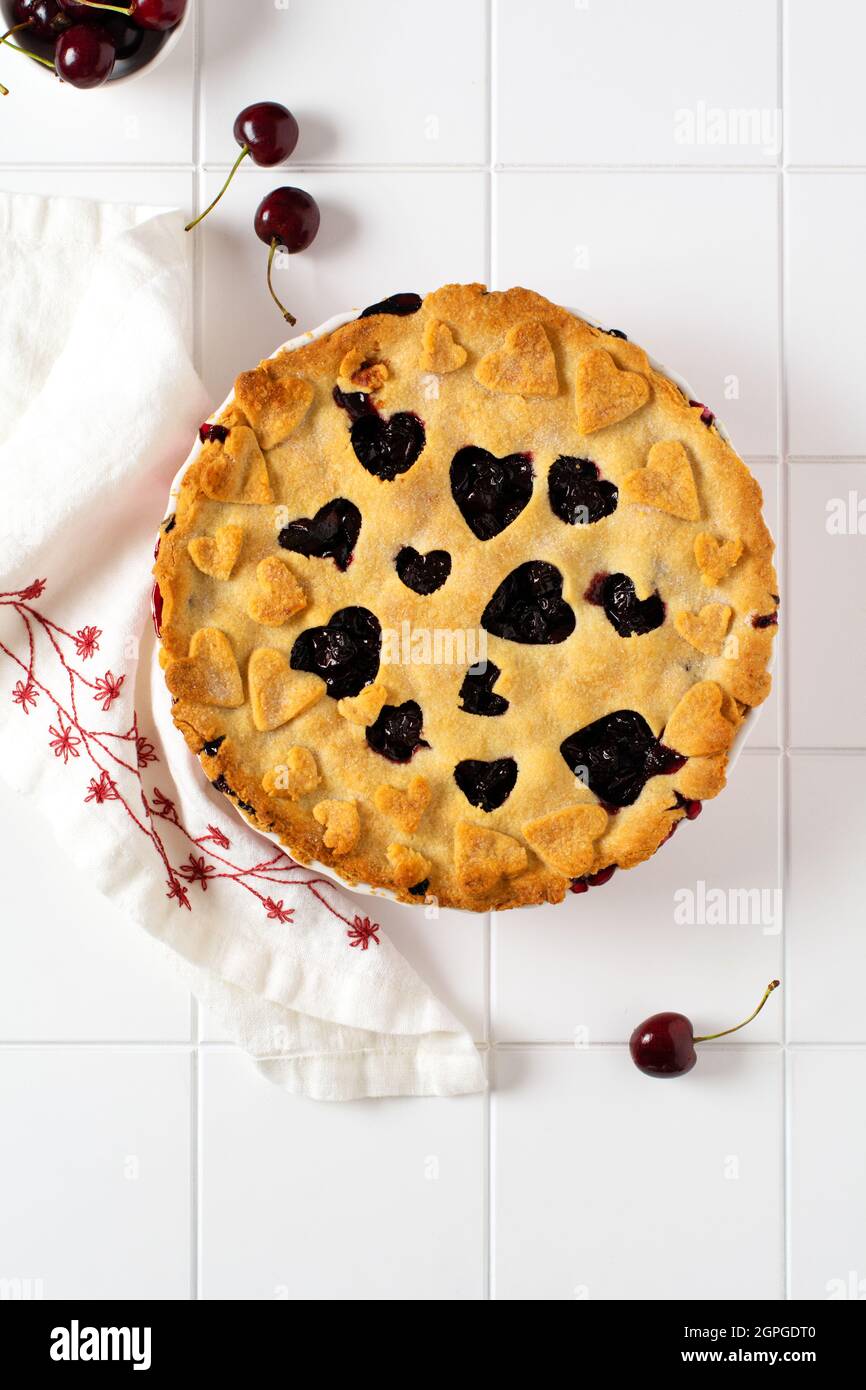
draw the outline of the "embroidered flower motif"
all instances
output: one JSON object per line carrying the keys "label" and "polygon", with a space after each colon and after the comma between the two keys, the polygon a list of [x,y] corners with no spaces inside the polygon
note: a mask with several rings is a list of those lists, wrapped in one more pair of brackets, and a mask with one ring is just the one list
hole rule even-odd
{"label": "embroidered flower motif", "polygon": [[347,933],[352,948],[360,947],[365,952],[368,948],[371,939],[378,945],[380,941],[376,933],[380,929],[379,924],[371,922],[369,918],[356,915],[353,925]]}
{"label": "embroidered flower motif", "polygon": [[45,589],[47,580],[43,579],[37,579],[31,583],[28,587],[20,591],[19,597],[23,600],[30,600],[35,599],[41,596]]}
{"label": "embroidered flower motif", "polygon": [[203,891],[207,891],[208,879],[216,875],[216,869],[205,861],[204,856],[195,856],[190,854],[188,862],[178,869],[178,874],[190,884],[199,883]]}
{"label": "embroidered flower motif", "polygon": [[29,678],[26,682],[19,680],[13,690],[12,696],[13,702],[20,705],[25,715],[29,714],[29,706],[36,706],[39,692]]}
{"label": "embroidered flower motif", "polygon": [[115,677],[111,671],[107,671],[104,677],[97,679],[95,683],[95,693],[93,698],[97,701],[103,700],[102,706],[103,712],[107,712],[120,693],[125,680],[125,676]]}
{"label": "embroidered flower motif", "polygon": [[136,737],[137,759],[138,769],[142,769],[152,762],[159,760],[152,743],[145,736],[140,736]]}
{"label": "embroidered flower motif", "polygon": [[271,897],[263,899],[263,904],[267,912],[267,918],[275,920],[284,923],[291,921],[294,914],[294,908],[285,908],[283,900],[274,901]]}
{"label": "embroidered flower motif", "polygon": [[103,771],[98,781],[93,777],[90,782],[88,792],[84,799],[86,803],[94,802],[101,805],[108,800],[117,799],[117,787],[106,771]]}
{"label": "embroidered flower motif", "polygon": [[177,822],[176,805],[157,788],[153,789],[154,808],[157,815]]}
{"label": "embroidered flower motif", "polygon": [[187,889],[176,880],[167,879],[169,890],[166,896],[169,900],[173,899],[177,900],[178,908],[185,908],[191,911],[191,907]]}
{"label": "embroidered flower motif", "polygon": [[102,635],[102,630],[94,626],[86,626],[76,631],[75,639],[76,653],[83,659],[90,659],[99,648],[98,638]]}
{"label": "embroidered flower motif", "polygon": [[209,833],[198,838],[197,843],[202,844],[209,842],[213,843],[221,849],[228,849],[230,846],[230,840],[219,827],[208,823],[207,829]]}
{"label": "embroidered flower motif", "polygon": [[66,765],[70,756],[79,758],[78,744],[82,741],[73,735],[71,727],[65,726],[61,717],[59,730],[53,726],[49,726],[49,732],[54,736],[49,745],[54,751],[56,757],[61,758]]}

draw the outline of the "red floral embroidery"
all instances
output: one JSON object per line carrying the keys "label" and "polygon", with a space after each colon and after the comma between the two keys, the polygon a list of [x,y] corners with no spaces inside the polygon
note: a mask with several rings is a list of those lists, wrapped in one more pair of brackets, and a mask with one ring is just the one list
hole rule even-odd
{"label": "red floral embroidery", "polygon": [[101,700],[103,712],[107,712],[113,703],[119,696],[126,676],[115,677],[111,671],[107,671],[104,677],[97,679],[95,683],[95,693],[93,697],[97,702]]}
{"label": "red floral embroidery", "polygon": [[78,630],[75,637],[76,654],[83,659],[90,659],[99,648],[98,638],[102,635],[102,630],[94,626],[87,626]]}
{"label": "red floral embroidery", "polygon": [[98,779],[92,778],[90,782],[88,793],[84,799],[86,803],[94,802],[100,804],[117,798],[117,787],[105,770]]}
{"label": "red floral embroidery", "polygon": [[372,923],[368,917],[362,918],[356,915],[354,922],[347,933],[352,948],[360,947],[364,952],[368,949],[371,939],[378,945],[380,941],[376,933],[380,929],[378,924]]}
{"label": "red floral embroidery", "polygon": [[199,883],[203,891],[207,891],[208,879],[216,875],[216,869],[205,861],[204,856],[197,857],[191,854],[187,863],[178,869],[179,876],[189,883]]}
{"label": "red floral embroidery", "polygon": [[[49,747],[65,764],[84,755],[90,775],[84,802],[99,805],[111,802],[149,842],[164,868],[168,899],[176,902],[179,909],[192,910],[188,885],[198,882],[205,892],[210,881],[228,881],[260,900],[269,919],[284,923],[293,920],[295,909],[264,890],[264,884],[307,892],[348,929],[349,946],[367,950],[371,940],[379,944],[378,925],[366,918],[346,916],[328,897],[336,889],[330,879],[316,876],[301,867],[280,849],[248,867],[233,862],[223,853],[231,848],[231,839],[218,825],[208,824],[206,833],[196,837],[184,825],[174,801],[157,787],[146,787],[141,773],[160,758],[153,741],[141,734],[133,711],[131,727],[118,731],[90,728],[79,708],[80,692],[87,689],[106,714],[123,695],[125,676],[106,671],[105,676],[91,681],[67,656],[72,648],[80,661],[88,660],[98,650],[102,629],[88,624],[71,633],[30,605],[45,592],[46,581],[39,578],[20,591],[0,592],[0,606],[13,608],[21,620],[26,646],[23,656],[0,640],[0,650],[18,669],[21,677],[12,690],[12,698],[27,714],[44,695],[56,722],[49,725]],[[37,656],[59,662],[61,693],[53,689],[37,666]],[[175,868],[170,849],[179,840],[191,848],[186,861]],[[208,859],[193,852],[208,844]]]}
{"label": "red floral embroidery", "polygon": [[69,757],[79,758],[78,744],[82,741],[73,735],[71,729],[64,726],[61,718],[59,731],[55,726],[49,726],[49,732],[55,736],[50,742],[50,746],[58,758],[62,756],[64,764],[67,764]]}
{"label": "red floral embroidery", "polygon": [[12,698],[14,702],[20,705],[25,715],[29,714],[29,706],[36,706],[38,699],[38,692],[30,679],[26,681],[19,680],[13,689]]}

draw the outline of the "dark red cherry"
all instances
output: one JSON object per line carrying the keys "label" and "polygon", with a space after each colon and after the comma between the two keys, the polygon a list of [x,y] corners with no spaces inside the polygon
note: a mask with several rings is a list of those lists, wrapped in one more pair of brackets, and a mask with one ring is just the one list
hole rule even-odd
{"label": "dark red cherry", "polygon": [[256,234],[270,249],[268,264],[268,288],[272,298],[287,322],[293,326],[297,320],[281,303],[274,291],[272,281],[273,260],[278,246],[292,255],[305,250],[314,240],[320,226],[320,211],[313,197],[301,189],[287,186],[273,190],[261,201],[255,215],[254,223]]}
{"label": "dark red cherry", "polygon": [[14,0],[13,15],[16,25],[27,23],[30,34],[35,38],[46,41],[54,41],[62,30],[70,24],[70,17],[64,14],[57,0]]}
{"label": "dark red cherry", "polygon": [[241,151],[218,194],[203,212],[186,226],[185,230],[190,231],[207,217],[224,195],[244,159],[250,157],[258,166],[271,167],[289,158],[296,146],[299,133],[297,121],[285,106],[274,102],[259,102],[244,108],[234,122],[233,135]]}
{"label": "dark red cherry", "polygon": [[220,424],[208,422],[204,422],[199,429],[199,438],[202,443],[212,442],[217,443],[224,443],[230,432],[229,428]]}
{"label": "dark red cherry", "polygon": [[109,3],[108,0],[59,0],[60,6],[77,20],[82,20],[87,13],[101,10],[116,13],[132,18],[138,27],[149,30],[164,31],[175,27],[184,16],[188,0],[133,0],[127,5]]}
{"label": "dark red cherry", "polygon": [[694,1067],[697,1059],[695,1045],[735,1033],[752,1021],[762,1009],[769,996],[779,985],[779,980],[773,980],[769,984],[758,1006],[747,1019],[733,1027],[710,1035],[694,1036],[692,1023],[685,1015],[674,1012],[660,1012],[646,1019],[633,1031],[629,1044],[631,1057],[638,1069],[648,1076],[663,1078],[685,1075]]}
{"label": "dark red cherry", "polygon": [[57,41],[55,49],[55,68],[58,75],[63,81],[79,89],[91,89],[102,85],[109,79],[115,64],[116,52],[108,32],[104,29],[92,25],[78,24],[63,32]]}
{"label": "dark red cherry", "polygon": [[137,26],[132,20],[123,15],[107,14],[92,10],[92,14],[101,14],[98,24],[105,28],[114,43],[117,59],[125,61],[133,57],[141,48],[145,41],[145,31]]}

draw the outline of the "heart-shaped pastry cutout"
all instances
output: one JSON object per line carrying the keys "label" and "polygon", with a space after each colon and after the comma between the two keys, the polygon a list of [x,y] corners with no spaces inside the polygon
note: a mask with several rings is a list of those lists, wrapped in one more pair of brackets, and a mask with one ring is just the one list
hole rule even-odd
{"label": "heart-shaped pastry cutout", "polygon": [[289,749],[284,760],[266,773],[262,781],[262,788],[269,795],[296,801],[316,788],[320,780],[317,763],[313,753],[305,747],[296,746]]}
{"label": "heart-shaped pastry cutout", "polygon": [[700,506],[693,471],[685,449],[679,441],[665,441],[654,444],[649,452],[646,466],[635,470],[628,474],[622,486],[622,498],[627,501],[655,508],[681,519],[694,521],[700,517]]}
{"label": "heart-shaped pastry cutout", "polygon": [[395,565],[397,573],[403,584],[417,594],[426,596],[441,588],[450,575],[452,563],[450,554],[443,550],[432,550],[426,554],[422,554],[412,547],[408,546],[401,549],[396,558]]}
{"label": "heart-shaped pastry cutout", "polygon": [[551,511],[565,523],[571,525],[587,525],[595,523],[614,512],[618,502],[618,489],[614,484],[601,478],[599,468],[592,460],[560,455],[551,466],[548,476],[548,491]]}
{"label": "heart-shaped pastry cutout", "polygon": [[446,374],[460,368],[465,364],[467,357],[467,350],[456,341],[450,328],[439,320],[431,319],[424,328],[419,366],[422,371],[437,374]]}
{"label": "heart-shaped pastry cutout", "polygon": [[417,701],[409,700],[396,706],[385,703],[375,721],[366,728],[366,740],[371,749],[391,761],[398,763],[408,763],[419,749],[431,747],[422,736],[423,724],[423,712]]}
{"label": "heart-shaped pastry cutout", "polygon": [[378,786],[374,794],[374,803],[377,809],[396,825],[404,834],[411,835],[415,833],[430,802],[432,794],[428,781],[423,776],[414,776],[405,790],[385,784]]}
{"label": "heart-shaped pastry cutout", "polygon": [[501,807],[513,791],[518,775],[518,764],[511,756],[488,761],[473,759],[462,760],[454,767],[454,779],[460,789],[471,804],[488,813]]}
{"label": "heart-shaped pastry cutout", "polygon": [[365,687],[357,696],[340,699],[337,704],[338,712],[350,722],[366,727],[375,722],[387,700],[388,690],[383,684],[374,683]]}
{"label": "heart-shaped pastry cutout", "polygon": [[266,463],[257,439],[252,430],[246,426],[237,425],[232,428],[223,444],[209,443],[201,451],[199,463],[199,479],[202,491],[213,500],[252,505],[268,505],[274,501]]}
{"label": "heart-shaped pastry cutout", "polygon": [[614,424],[626,418],[645,405],[650,397],[650,387],[647,379],[638,373],[618,368],[610,353],[601,348],[591,349],[579,361],[576,378],[576,404],[579,430],[585,435]]}
{"label": "heart-shaped pastry cutout", "polygon": [[559,386],[555,358],[552,347],[542,324],[539,320],[532,319],[516,325],[508,331],[501,346],[482,357],[475,370],[475,379],[489,389],[501,393],[548,397],[558,395]]}
{"label": "heart-shaped pastry cutout", "polygon": [[486,541],[501,533],[518,517],[531,499],[533,486],[533,469],[530,455],[521,453],[498,458],[479,446],[465,446],[454,455],[450,469],[450,484],[453,497],[465,521],[479,540]]}
{"label": "heart-shaped pastry cutout", "polygon": [[604,805],[614,807],[631,806],[637,801],[650,777],[670,775],[680,770],[685,760],[682,751],[674,752],[657,738],[643,716],[634,710],[620,709],[603,716],[564,739],[560,746],[561,755],[577,779],[594,793]]}
{"label": "heart-shaped pastry cutout", "polygon": [[278,542],[281,547],[307,557],[332,558],[338,569],[345,572],[351,562],[362,524],[361,512],[353,503],[344,498],[338,497],[323,505],[312,518],[301,517],[289,523],[279,533]]}
{"label": "heart-shaped pastry cutout", "polygon": [[262,449],[266,450],[274,448],[288,438],[304,418],[314,397],[314,388],[306,380],[282,372],[276,359],[238,377],[235,384],[235,400],[253,426]]}
{"label": "heart-shaped pastry cutout", "polygon": [[586,601],[603,607],[608,620],[620,636],[626,638],[637,635],[644,635],[662,626],[665,620],[666,612],[665,604],[657,592],[653,592],[643,599],[638,598],[635,583],[629,576],[622,573],[610,574],[600,573],[594,576],[585,595]]}
{"label": "heart-shaped pastry cutout", "polygon": [[336,855],[344,855],[354,848],[360,837],[360,821],[357,806],[354,801],[325,800],[313,807],[313,814],[317,822],[323,826],[323,843]]}
{"label": "heart-shaped pastry cutout", "polygon": [[705,585],[710,586],[718,584],[737,563],[743,552],[743,542],[737,538],[718,542],[710,533],[702,532],[695,537],[694,546],[695,559]]}
{"label": "heart-shaped pastry cutout", "polygon": [[202,573],[219,580],[229,580],[243,544],[244,528],[238,525],[228,524],[218,527],[213,537],[205,536],[195,538],[188,543],[188,552],[193,562]]}
{"label": "heart-shaped pastry cutout", "polygon": [[525,823],[522,827],[522,833],[530,845],[543,860],[558,872],[570,878],[582,877],[591,871],[594,859],[594,842],[603,834],[608,822],[608,815],[601,806],[593,804],[577,804]]}
{"label": "heart-shaped pastry cutout", "polygon": [[680,700],[669,719],[663,733],[664,745],[688,757],[701,756],[723,752],[731,745],[735,726],[721,713],[725,696],[721,687],[713,681],[703,681],[692,686]]}
{"label": "heart-shaped pastry cutout", "polygon": [[207,705],[226,708],[237,708],[244,703],[242,678],[229,639],[221,630],[214,628],[197,629],[191,638],[188,657],[171,660],[166,670],[166,683],[172,695],[177,698]]}
{"label": "heart-shaped pastry cutout", "polygon": [[387,846],[386,855],[393,871],[393,880],[396,886],[409,889],[430,879],[431,863],[422,854],[406,846],[397,843]]}
{"label": "heart-shaped pastry cutout", "polygon": [[725,636],[728,630],[733,609],[726,605],[716,604],[709,604],[703,606],[697,614],[683,609],[674,615],[674,625],[679,634],[697,650],[708,656],[717,656],[721,654]]}
{"label": "heart-shaped pastry cutout", "polygon": [[509,707],[509,700],[492,689],[502,675],[500,668],[488,660],[482,669],[477,670],[470,668],[461,685],[458,696],[460,702],[459,707],[463,712],[482,717],[496,717],[505,713]]}
{"label": "heart-shaped pastry cutout", "polygon": [[363,607],[348,607],[334,612],[328,624],[307,629],[298,636],[292,649],[291,664],[293,669],[313,673],[325,681],[328,695],[335,700],[358,695],[365,686],[375,680],[379,670],[381,646],[381,625],[373,613]]}
{"label": "heart-shaped pastry cutout", "polygon": [[252,619],[261,625],[277,627],[283,624],[291,617],[305,608],[307,603],[306,596],[302,587],[286,562],[277,556],[269,556],[260,561],[256,570],[257,586],[249,600],[247,612]]}
{"label": "heart-shaped pastry cutout", "polygon": [[253,718],[256,728],[262,731],[274,730],[305,711],[324,694],[324,686],[318,678],[293,672],[281,652],[266,648],[258,648],[251,653],[248,666],[248,681]]}
{"label": "heart-shaped pastry cutout", "polygon": [[420,419],[413,412],[397,412],[387,419],[379,415],[375,409],[367,409],[353,421],[350,432],[352,447],[357,458],[367,472],[383,481],[391,481],[411,468],[420,456],[426,441],[426,432]]}
{"label": "heart-shaped pastry cutout", "polygon": [[555,566],[543,561],[528,561],[514,569],[501,583],[485,608],[481,618],[481,626],[493,635],[521,644],[555,644],[565,641],[574,630],[576,622],[573,610],[562,597],[563,576]]}
{"label": "heart-shaped pastry cutout", "polygon": [[455,876],[460,887],[470,896],[477,896],[491,890],[502,878],[515,876],[527,868],[528,858],[525,848],[513,838],[505,834],[484,828],[466,821],[460,821],[455,826],[454,845]]}

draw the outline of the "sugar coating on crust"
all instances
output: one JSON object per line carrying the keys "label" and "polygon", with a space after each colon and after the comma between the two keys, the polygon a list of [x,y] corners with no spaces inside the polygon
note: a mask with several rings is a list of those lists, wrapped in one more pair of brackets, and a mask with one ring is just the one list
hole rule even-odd
{"label": "sugar coating on crust", "polygon": [[[228,434],[204,443],[183,479],[172,529],[163,532],[155,573],[163,596],[161,659],[177,725],[205,768],[263,829],[274,832],[300,862],[321,861],[347,880],[390,889],[403,900],[487,910],[562,899],[571,879],[644,861],[663,843],[689,800],[713,797],[724,788],[728,748],[747,709],[767,697],[775,623],[755,627],[754,616],[774,614],[779,595],[759,486],[731,447],[634,343],[604,333],[531,291],[453,285],[429,294],[415,315],[371,315],[267,361],[239,378],[235,399],[215,420]],[[559,751],[563,741],[619,710],[635,711],[660,746],[680,754],[675,771],[650,776],[632,803],[611,807]],[[555,597],[576,619],[566,640],[533,646],[481,628],[482,615],[505,581],[530,560],[562,578]],[[468,446],[497,460],[529,458],[532,490],[507,525],[484,541],[471,530],[452,493],[452,460]],[[380,665],[358,689],[329,691],[322,676],[291,663],[300,634],[328,627],[337,613],[361,607],[373,614],[381,629]],[[396,415],[422,421],[423,445],[406,469],[387,481],[363,464],[349,414],[334,398],[335,386],[373,400],[381,425],[361,426],[375,437]],[[361,514],[360,532],[345,566],[329,556],[281,548],[279,537],[292,523],[313,518],[339,498]],[[613,511],[572,524],[554,509],[551,469],[562,458],[618,490]],[[665,617],[652,629],[623,637],[591,594],[604,575],[630,577],[638,604],[659,595]],[[513,788],[498,805],[473,804],[454,776],[459,764],[510,772],[517,767]],[[415,592],[397,574],[396,556],[410,547],[422,558],[446,550],[452,563],[446,580],[429,592]],[[471,713],[464,688],[482,634],[498,676],[489,686],[496,713]],[[422,719],[408,763],[393,762],[416,708]]]}

